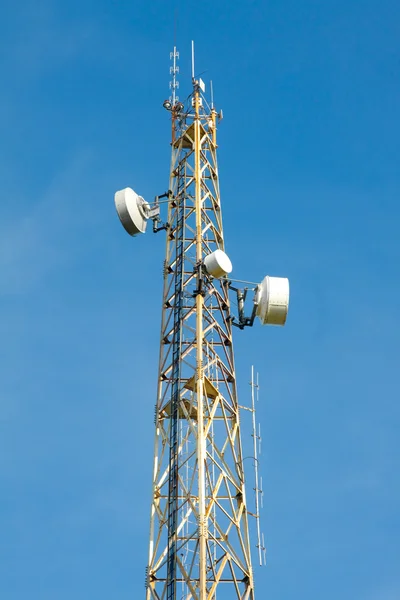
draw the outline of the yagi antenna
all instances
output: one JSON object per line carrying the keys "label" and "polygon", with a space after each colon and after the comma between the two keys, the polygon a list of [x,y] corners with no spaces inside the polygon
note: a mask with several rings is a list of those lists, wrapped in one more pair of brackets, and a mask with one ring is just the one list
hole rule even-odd
{"label": "yagi antenna", "polygon": [[[258,542],[256,546],[258,549],[260,567],[265,563],[265,552],[264,537],[261,532],[260,521],[260,497],[263,493],[259,483],[259,453],[257,448],[261,440],[261,434],[257,435],[256,416],[255,396],[259,400],[258,394],[259,390],[258,373],[255,382],[254,375],[254,368],[252,365],[251,370],[251,402],[252,422],[253,431],[252,435],[253,439],[254,464],[255,484],[255,513]],[[254,393],[256,389],[256,394]]]}

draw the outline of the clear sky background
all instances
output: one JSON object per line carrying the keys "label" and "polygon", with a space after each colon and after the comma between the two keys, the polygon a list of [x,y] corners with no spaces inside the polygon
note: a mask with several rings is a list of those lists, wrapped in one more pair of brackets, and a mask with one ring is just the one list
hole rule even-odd
{"label": "clear sky background", "polygon": [[[400,600],[399,308],[400,90],[400,6],[396,0],[297,0],[213,1],[178,3],[177,45],[181,55],[181,96],[190,92],[190,39],[196,40],[197,70],[207,82],[213,80],[217,107],[225,112],[219,131],[219,161],[226,243],[236,278],[258,281],[266,274],[290,277],[291,309],[285,329],[255,328],[234,333],[241,403],[248,402],[250,364],[260,372],[261,393],[258,415],[263,431],[264,531],[268,548],[268,567],[255,569],[257,600]],[[168,188],[170,123],[161,102],[169,95],[169,53],[173,45],[173,4],[156,0],[2,1],[0,27],[0,155],[0,596],[6,600],[133,600],[143,598],[147,554],[164,237],[149,234],[133,241],[121,228],[114,209],[114,191],[129,185],[149,199]],[[244,423],[243,437],[250,444],[250,427]]]}

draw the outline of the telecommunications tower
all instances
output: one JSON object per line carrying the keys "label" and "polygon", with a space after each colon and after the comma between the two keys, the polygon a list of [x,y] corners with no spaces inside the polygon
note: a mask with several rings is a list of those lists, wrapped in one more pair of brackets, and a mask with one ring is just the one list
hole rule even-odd
{"label": "telecommunications tower", "polygon": [[[263,324],[284,325],[288,309],[289,287],[287,278],[265,277],[260,284],[242,288],[236,286],[230,276],[232,265],[226,253],[222,222],[217,161],[217,124],[223,116],[206,97],[204,81],[195,76],[192,44],[192,91],[184,103],[177,96],[178,53],[175,47],[171,55],[171,97],[162,104],[170,114],[172,125],[172,153],[168,191],[147,202],[129,187],[115,193],[116,210],[126,231],[134,236],[144,233],[150,220],[154,232],[165,231],[166,241],[157,397],[155,411],[155,435],[148,567],[146,573],[146,600],[255,600],[244,471],[232,334],[234,325],[241,329],[252,325],[258,316]],[[235,315],[230,300],[232,294],[237,304]]]}

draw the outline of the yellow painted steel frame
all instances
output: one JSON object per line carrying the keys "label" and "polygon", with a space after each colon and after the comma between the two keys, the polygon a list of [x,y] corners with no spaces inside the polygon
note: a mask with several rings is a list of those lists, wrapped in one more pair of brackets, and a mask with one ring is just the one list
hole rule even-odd
{"label": "yellow painted steel frame", "polygon": [[[254,589],[249,538],[239,414],[236,386],[228,290],[225,283],[206,277],[199,291],[199,266],[206,255],[218,248],[224,249],[216,149],[216,111],[204,109],[198,83],[194,82],[193,114],[181,121],[173,135],[170,185],[173,195],[169,204],[163,296],[158,389],[155,417],[156,426],[151,514],[149,559],[146,582],[146,600],[168,600],[168,553],[170,546],[168,527],[170,458],[172,402],[171,394],[174,365],[173,350],[177,327],[174,317],[176,271],[178,267],[177,250],[179,242],[183,242],[183,274],[180,323],[178,416],[179,422],[177,485],[177,521],[174,535],[175,563],[173,598],[184,600],[254,600]],[[177,228],[178,214],[183,210],[184,220],[181,234]]]}

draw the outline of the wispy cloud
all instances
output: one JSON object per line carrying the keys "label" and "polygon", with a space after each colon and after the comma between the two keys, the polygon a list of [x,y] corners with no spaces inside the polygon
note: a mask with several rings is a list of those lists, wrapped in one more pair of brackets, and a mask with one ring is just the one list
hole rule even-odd
{"label": "wispy cloud", "polygon": [[[82,225],[82,211],[77,211],[76,200],[82,192],[80,188],[89,159],[87,154],[82,153],[68,164],[53,180],[40,198],[13,198],[14,213],[3,218],[0,227],[0,295],[22,293],[38,283],[50,272],[62,264],[66,264],[74,258],[74,247],[68,243],[71,233]],[[32,204],[32,209],[27,208]]]}
{"label": "wispy cloud", "polygon": [[14,20],[18,22],[17,33],[12,39],[7,41],[7,61],[19,72],[23,73],[24,77],[36,75],[47,69],[80,55],[85,48],[90,47],[90,39],[96,29],[92,22],[82,20],[75,22],[71,21],[67,22],[57,12],[57,3],[48,2],[36,3],[24,2],[24,10],[19,10],[14,13]]}

